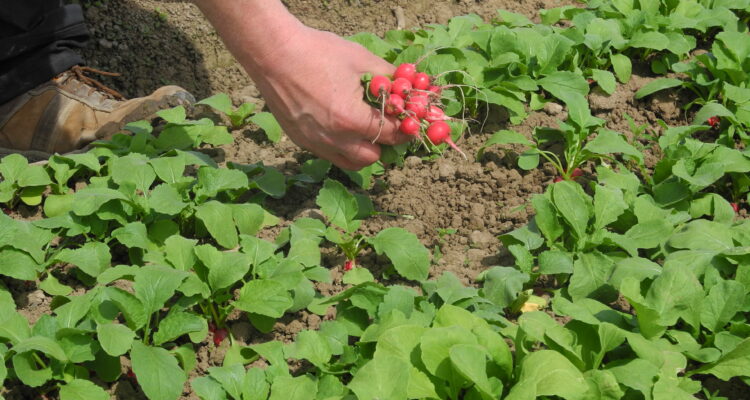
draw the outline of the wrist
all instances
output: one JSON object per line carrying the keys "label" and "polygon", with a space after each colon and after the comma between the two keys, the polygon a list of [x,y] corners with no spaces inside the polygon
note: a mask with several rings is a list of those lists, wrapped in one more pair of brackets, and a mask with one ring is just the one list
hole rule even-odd
{"label": "wrist", "polygon": [[251,75],[264,70],[273,64],[274,55],[283,49],[306,28],[297,18],[288,11],[281,1],[261,0],[192,0],[198,7],[215,28],[230,51]]}

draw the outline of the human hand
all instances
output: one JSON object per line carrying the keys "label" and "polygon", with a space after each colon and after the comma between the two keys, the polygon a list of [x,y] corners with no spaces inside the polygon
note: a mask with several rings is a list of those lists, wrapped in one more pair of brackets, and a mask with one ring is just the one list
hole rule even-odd
{"label": "human hand", "polygon": [[270,53],[265,54],[262,60],[255,60],[257,66],[249,71],[274,115],[291,140],[300,146],[344,169],[357,170],[378,160],[380,156],[380,144],[393,145],[409,141],[410,137],[398,131],[397,119],[383,114],[363,101],[364,90],[360,78],[364,73],[381,74],[392,74],[395,67],[371,53],[363,47],[333,34],[301,26]]}

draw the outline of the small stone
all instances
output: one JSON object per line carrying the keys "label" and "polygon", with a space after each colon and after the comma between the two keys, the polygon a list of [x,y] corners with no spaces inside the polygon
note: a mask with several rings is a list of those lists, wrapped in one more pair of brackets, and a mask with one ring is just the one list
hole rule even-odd
{"label": "small stone", "polygon": [[481,229],[485,228],[486,222],[483,216],[472,215],[469,219],[468,227],[472,229]]}
{"label": "small stone", "polygon": [[471,204],[471,214],[478,216],[484,216],[486,211],[486,206],[485,208],[484,204],[478,203],[473,203],[475,204]]}
{"label": "small stone", "polygon": [[522,180],[523,178],[519,172],[515,169],[510,169],[508,172],[507,180],[510,182],[517,182]]}
{"label": "small stone", "polygon": [[562,113],[563,111],[563,106],[555,102],[549,102],[544,105],[543,110],[548,114],[552,116],[556,116]]}
{"label": "small stone", "polygon": [[405,159],[405,166],[409,168],[414,168],[419,167],[422,163],[422,159],[416,156],[410,156]]}
{"label": "small stone", "polygon": [[590,107],[592,111],[607,112],[615,109],[617,105],[616,98],[608,95],[604,93],[592,92],[589,96]]}
{"label": "small stone", "polygon": [[307,320],[308,328],[311,329],[318,329],[320,325],[321,321],[321,317],[315,314],[310,314],[307,316]]}
{"label": "small stone", "polygon": [[414,234],[418,237],[420,237],[424,236],[425,232],[425,227],[424,225],[421,221],[417,220],[410,220],[405,224],[403,228],[408,231]]}
{"label": "small stone", "polygon": [[288,324],[284,326],[283,331],[289,335],[293,335],[301,331],[305,328],[301,321],[297,320],[293,320]]}
{"label": "small stone", "polygon": [[483,259],[487,256],[487,254],[484,250],[478,249],[469,249],[467,252],[467,259],[471,265],[479,265],[481,264]]}
{"label": "small stone", "polygon": [[474,177],[479,177],[483,175],[482,165],[477,164],[461,164],[458,168],[455,175],[459,178],[474,179]]}
{"label": "small stone", "polygon": [[258,101],[261,94],[255,85],[249,84],[237,90],[232,93],[232,98],[238,98],[241,102],[256,103],[256,105]]}
{"label": "small stone", "polygon": [[114,43],[106,39],[103,38],[99,40],[99,45],[103,47],[103,48],[110,49],[114,47]]}
{"label": "small stone", "polygon": [[484,249],[488,248],[497,242],[496,237],[487,231],[475,230],[470,234],[469,238],[472,244],[478,248]]}
{"label": "small stone", "polygon": [[456,228],[460,227],[462,224],[462,219],[460,215],[458,214],[454,214],[451,219],[451,225],[449,226]]}
{"label": "small stone", "polygon": [[46,297],[43,291],[41,290],[34,290],[36,291],[29,292],[27,295],[27,301],[29,306],[36,306],[43,303]]}
{"label": "small stone", "polygon": [[448,162],[440,162],[438,165],[438,173],[441,180],[448,180],[454,178],[456,173],[456,169],[454,165]]}
{"label": "small stone", "polygon": [[469,218],[469,228],[479,230],[485,227],[486,214],[485,216],[486,209],[484,205],[479,203],[475,203],[471,205],[471,214]]}
{"label": "small stone", "polygon": [[392,187],[401,187],[406,181],[406,177],[402,171],[398,170],[392,170],[390,174],[389,173],[388,181]]}

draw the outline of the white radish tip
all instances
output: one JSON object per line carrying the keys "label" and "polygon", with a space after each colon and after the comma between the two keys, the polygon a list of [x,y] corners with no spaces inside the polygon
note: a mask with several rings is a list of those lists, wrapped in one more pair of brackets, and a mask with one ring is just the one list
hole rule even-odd
{"label": "white radish tip", "polygon": [[466,160],[468,160],[468,158],[464,152],[450,139],[446,140],[450,147],[456,151],[461,154],[462,157]]}

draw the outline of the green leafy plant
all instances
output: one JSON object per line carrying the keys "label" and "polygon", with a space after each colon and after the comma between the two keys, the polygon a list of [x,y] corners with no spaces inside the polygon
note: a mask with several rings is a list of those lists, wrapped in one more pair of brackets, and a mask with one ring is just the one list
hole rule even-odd
{"label": "green leafy plant", "polygon": [[24,156],[13,154],[3,158],[0,162],[0,176],[2,176],[2,181],[0,181],[0,203],[4,203],[12,209],[20,201],[30,206],[34,206],[39,205],[42,201],[42,194],[52,182],[49,175],[42,165],[30,165]]}
{"label": "green leafy plant", "polygon": [[661,78],[651,82],[636,92],[636,98],[642,98],[663,90],[678,87],[690,90],[696,97],[684,106],[686,110],[699,104],[700,108],[693,117],[693,125],[704,124],[717,130],[719,134],[716,141],[730,147],[735,147],[735,136],[745,143],[748,138],[746,132],[750,124],[750,93],[746,88],[750,78],[746,72],[750,56],[750,52],[742,47],[736,47],[734,43],[744,43],[748,36],[748,32],[735,32],[725,31],[716,35],[716,40],[712,43],[711,52],[697,55],[694,59],[681,63],[675,63],[671,67],[674,71],[686,75],[685,79],[669,78]]}
{"label": "green leafy plant", "polygon": [[233,128],[236,129],[244,127],[247,123],[254,123],[264,130],[266,136],[271,142],[276,143],[281,139],[281,128],[276,120],[271,113],[262,111],[258,112],[255,111],[256,105],[252,103],[244,103],[238,107],[234,108],[230,99],[226,93],[220,93],[195,103],[207,105],[218,111],[224,113],[229,119]]}
{"label": "green leafy plant", "polygon": [[[518,144],[528,148],[518,157],[518,166],[525,170],[535,169],[542,158],[554,166],[562,180],[569,180],[580,175],[580,167],[591,160],[614,160],[613,154],[619,153],[639,164],[643,163],[643,154],[626,141],[619,133],[602,128],[603,120],[589,116],[582,123],[571,115],[568,122],[560,122],[560,129],[542,128],[534,129],[531,140],[519,133],[508,130],[502,130],[493,134],[478,152],[477,158],[481,158],[485,150],[489,146],[497,144]],[[549,148],[560,141],[564,146],[560,156],[554,151]]]}
{"label": "green leafy plant", "polygon": [[360,252],[366,245],[365,237],[356,233],[360,226],[363,219],[373,214],[374,210],[369,198],[359,195],[354,195],[348,192],[342,184],[328,178],[316,199],[316,204],[320,207],[323,214],[327,216],[331,224],[341,229],[340,231],[333,227],[325,231],[326,238],[337,245],[345,255],[347,264],[344,268],[348,271],[357,266],[357,258]]}
{"label": "green leafy plant", "polygon": [[325,238],[339,247],[346,258],[345,271],[353,270],[357,265],[357,257],[363,249],[370,246],[379,254],[385,254],[391,261],[396,272],[407,279],[418,280],[423,280],[427,278],[430,263],[429,252],[413,234],[401,228],[394,227],[385,229],[373,237],[368,237],[357,233],[363,219],[375,213],[370,198],[361,195],[351,194],[340,182],[327,179],[316,200],[322,212],[328,219],[332,226],[326,228],[324,232]]}

